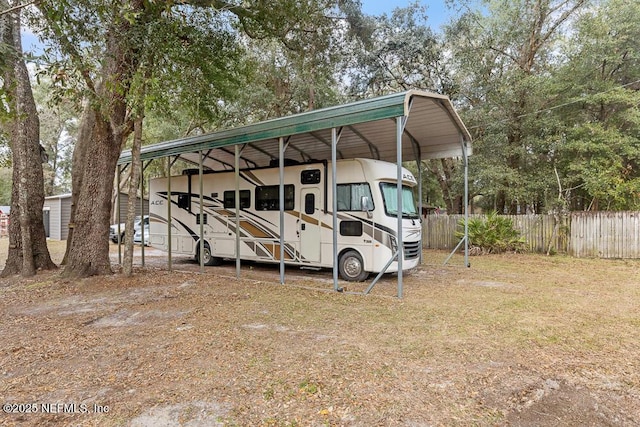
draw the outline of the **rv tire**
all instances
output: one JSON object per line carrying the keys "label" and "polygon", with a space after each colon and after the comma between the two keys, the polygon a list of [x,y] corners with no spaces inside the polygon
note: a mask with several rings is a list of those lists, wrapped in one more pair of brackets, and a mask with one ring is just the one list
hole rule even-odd
{"label": "rv tire", "polygon": [[[212,256],[209,244],[205,242],[204,249],[204,253],[203,264],[207,266],[216,266],[221,264],[221,259],[217,257]],[[200,263],[200,252],[199,250],[200,246],[198,242],[198,249],[196,255],[196,260]]]}
{"label": "rv tire", "polygon": [[360,282],[365,280],[368,277],[369,273],[364,270],[364,264],[362,258],[358,252],[354,250],[348,250],[341,255],[339,261],[339,271],[340,275],[344,280]]}

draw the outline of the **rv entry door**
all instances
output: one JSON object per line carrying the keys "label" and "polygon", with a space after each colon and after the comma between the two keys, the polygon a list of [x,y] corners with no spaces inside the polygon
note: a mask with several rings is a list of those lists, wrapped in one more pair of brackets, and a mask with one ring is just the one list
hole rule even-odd
{"label": "rv entry door", "polygon": [[320,232],[321,234],[320,225],[320,192],[318,188],[306,188],[301,191],[302,210],[301,209],[298,227],[299,227],[300,249],[301,261],[306,262],[320,262]]}

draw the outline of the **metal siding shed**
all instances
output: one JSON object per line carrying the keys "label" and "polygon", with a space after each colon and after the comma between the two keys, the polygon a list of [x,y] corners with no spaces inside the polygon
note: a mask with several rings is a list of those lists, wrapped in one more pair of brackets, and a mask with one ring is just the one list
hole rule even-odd
{"label": "metal siding shed", "polygon": [[50,209],[49,219],[50,223],[50,238],[57,240],[66,240],[68,237],[68,229],[72,199],[72,195],[69,193],[53,196],[45,197],[44,202],[44,207],[49,207]]}

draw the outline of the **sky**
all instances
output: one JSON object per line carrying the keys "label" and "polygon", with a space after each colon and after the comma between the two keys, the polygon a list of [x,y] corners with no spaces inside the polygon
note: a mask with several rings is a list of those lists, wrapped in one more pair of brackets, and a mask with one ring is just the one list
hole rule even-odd
{"label": "sky", "polygon": [[[429,1],[419,0],[419,4],[427,7],[427,13],[428,17],[427,24],[431,27],[433,31],[438,32],[443,24],[445,24],[454,13],[446,7],[444,0],[435,0]],[[394,9],[407,7],[416,0],[362,0],[362,11],[369,15],[374,15],[378,16],[384,14],[390,15]],[[23,31],[23,49],[26,51],[33,51],[40,52],[39,44],[36,36],[28,30]]]}
{"label": "sky", "polygon": [[[426,6],[428,18],[427,23],[434,31],[439,31],[440,27],[447,22],[449,18],[454,12],[447,9],[444,0],[438,0],[428,1],[420,0],[419,5]],[[390,15],[393,10],[397,8],[404,8],[415,2],[415,0],[362,0],[362,11],[369,15],[380,15],[384,13]]]}

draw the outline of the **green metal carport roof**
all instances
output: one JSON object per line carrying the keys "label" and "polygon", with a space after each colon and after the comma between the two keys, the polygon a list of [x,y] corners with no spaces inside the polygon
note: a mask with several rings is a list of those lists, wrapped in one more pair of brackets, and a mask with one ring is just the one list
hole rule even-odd
{"label": "green metal carport roof", "polygon": [[[337,159],[362,157],[397,162],[396,117],[406,117],[402,146],[402,159],[406,161],[419,159],[460,157],[471,154],[471,137],[447,96],[432,93],[413,90],[394,94],[288,116],[236,128],[159,143],[143,147],[141,153],[141,160],[148,160],[170,156],[177,156],[186,161],[198,164],[198,154],[201,150],[206,155],[203,165],[206,170],[233,170],[234,154],[233,145],[243,144],[241,155],[242,167],[257,167],[268,166],[272,160],[278,159],[279,138],[284,138],[287,144],[286,158],[303,162],[315,159],[322,160],[331,158],[331,129],[335,128],[342,132],[337,147]],[[118,164],[131,163],[131,153],[128,149],[121,154]]]}
{"label": "green metal carport roof", "polygon": [[[167,157],[179,158],[197,165],[210,170],[235,170],[236,159],[244,163],[237,168],[271,166],[276,159],[280,169],[280,198],[284,194],[282,178],[284,162],[279,161],[281,156],[301,162],[360,157],[389,161],[397,164],[398,178],[398,204],[401,205],[401,162],[434,158],[463,157],[465,181],[465,218],[468,195],[467,184],[468,164],[467,159],[471,152],[471,137],[447,96],[421,91],[408,91],[399,93],[312,111],[231,129],[145,146],[141,152],[141,161]],[[334,289],[338,291],[337,250],[337,209],[333,207]],[[395,258],[398,262],[398,297],[402,297],[402,260],[397,251],[390,260],[388,266]],[[280,281],[284,284],[284,235],[280,233]],[[119,165],[131,163],[131,151],[124,151],[118,161]],[[402,216],[398,216],[398,247],[402,247]],[[332,193],[336,193],[336,167],[332,162]],[[465,264],[468,265],[467,231],[465,227]],[[236,233],[236,253],[240,253],[240,236]],[[280,227],[284,227],[284,211],[281,203]],[[240,277],[240,259],[236,258],[237,277]],[[371,290],[384,270],[373,281],[365,293]],[[236,205],[236,224],[239,217],[239,207]],[[203,236],[203,226],[201,222],[199,235]],[[236,191],[238,191],[238,179],[236,174]],[[418,186],[421,182],[419,167]],[[419,190],[419,205],[422,198]],[[201,248],[205,239],[200,239]],[[171,270],[171,255],[168,260]]]}

